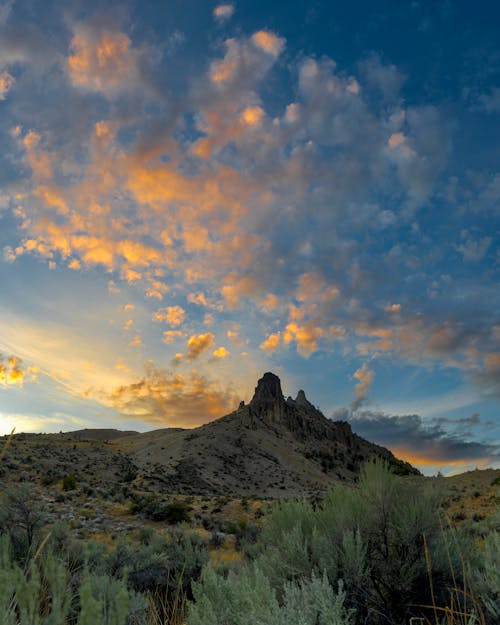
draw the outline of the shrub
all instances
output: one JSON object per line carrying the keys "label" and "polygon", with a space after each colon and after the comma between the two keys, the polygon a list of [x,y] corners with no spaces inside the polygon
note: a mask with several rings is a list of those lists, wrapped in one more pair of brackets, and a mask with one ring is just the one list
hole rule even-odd
{"label": "shrub", "polygon": [[62,481],[62,490],[65,492],[76,490],[77,486],[77,484],[76,477],[72,474],[65,476]]}
{"label": "shrub", "polygon": [[[423,610],[417,606],[431,603],[426,552],[432,554],[432,571],[436,601],[441,602],[448,598],[447,584],[452,582],[450,568],[458,563],[458,540],[449,541],[441,526],[438,494],[414,482],[410,483],[390,472],[386,463],[374,461],[365,465],[361,473],[358,490],[338,485],[318,506],[302,500],[277,503],[254,546],[247,548],[254,564],[243,566],[223,580],[213,572],[205,570],[202,584],[195,593],[197,602],[190,613],[189,625],[197,625],[203,621],[239,625],[251,622],[308,622],[309,617],[296,621],[288,607],[292,596],[300,596],[304,607],[314,588],[322,590],[316,593],[321,609],[312,616],[312,622],[326,622],[324,614],[330,614],[328,607],[340,591],[337,586],[342,581],[346,590],[342,600],[345,611],[337,618],[342,622],[381,624],[404,624],[413,615],[419,615]],[[259,592],[263,594],[262,606],[250,607]],[[244,610],[246,615],[229,617],[231,610]]]}
{"label": "shrub", "polygon": [[11,543],[14,556],[19,562],[23,563],[35,552],[40,540],[44,519],[44,509],[36,499],[33,485],[25,483],[8,489],[4,492],[0,501],[0,532],[7,535]]}

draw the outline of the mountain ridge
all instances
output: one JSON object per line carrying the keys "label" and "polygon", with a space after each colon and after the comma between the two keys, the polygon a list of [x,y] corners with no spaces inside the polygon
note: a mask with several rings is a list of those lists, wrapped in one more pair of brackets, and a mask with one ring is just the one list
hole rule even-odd
{"label": "mountain ridge", "polygon": [[162,493],[264,498],[315,497],[340,481],[355,482],[364,462],[373,457],[383,458],[394,472],[404,475],[419,475],[418,471],[406,462],[399,460],[387,449],[365,440],[354,433],[347,422],[330,420],[308,400],[304,391],[299,389],[295,399],[283,396],[279,377],[267,371],[258,381],[250,403],[241,402],[231,413],[193,429],[165,428],[141,433],[111,429],[87,429],[58,434],[16,435],[29,439],[38,450],[38,474],[46,481],[61,479],[68,473],[75,473],[79,481],[96,485],[102,480],[126,482],[131,488]]}

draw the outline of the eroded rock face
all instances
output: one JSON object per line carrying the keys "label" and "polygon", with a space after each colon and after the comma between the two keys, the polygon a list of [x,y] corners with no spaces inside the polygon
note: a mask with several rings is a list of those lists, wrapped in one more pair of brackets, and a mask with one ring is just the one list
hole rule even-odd
{"label": "eroded rock face", "polygon": [[279,377],[270,372],[266,372],[261,379],[259,379],[252,399],[250,405],[254,406],[263,405],[271,405],[275,403],[283,403],[284,401]]}
{"label": "eroded rock face", "polygon": [[280,380],[278,376],[270,372],[266,372],[258,382],[254,395],[249,405],[250,417],[257,417],[269,423],[279,423],[283,421],[285,414],[285,401],[282,393]]}

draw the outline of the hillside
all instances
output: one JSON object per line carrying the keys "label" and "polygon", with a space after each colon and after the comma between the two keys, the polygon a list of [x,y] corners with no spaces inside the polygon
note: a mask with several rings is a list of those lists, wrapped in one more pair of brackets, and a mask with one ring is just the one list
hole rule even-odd
{"label": "hillside", "polygon": [[283,397],[279,378],[268,371],[258,382],[254,396],[249,404],[241,403],[237,410],[217,420],[191,430],[169,428],[143,433],[113,430],[83,430],[61,434],[19,435],[15,437],[16,454],[11,454],[6,467],[21,469],[21,459],[29,455],[32,461],[31,470],[24,465],[25,481],[41,480],[48,485],[70,473],[77,476],[78,481],[97,486],[103,482],[125,482],[132,487],[163,493],[172,493],[238,497],[273,498],[317,495],[337,481],[355,481],[363,462],[374,456],[385,458],[397,474],[418,474],[417,470],[396,458],[386,449],[371,443],[354,434],[347,422],[332,422],[307,400],[304,391],[299,391],[295,399]]}

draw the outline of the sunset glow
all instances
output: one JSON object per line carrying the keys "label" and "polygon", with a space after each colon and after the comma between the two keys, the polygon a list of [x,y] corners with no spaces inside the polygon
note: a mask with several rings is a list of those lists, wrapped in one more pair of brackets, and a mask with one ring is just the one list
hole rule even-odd
{"label": "sunset glow", "polygon": [[265,10],[247,1],[236,3],[69,3],[0,0],[0,285],[0,432],[69,430],[87,426],[145,430],[155,427],[193,427],[223,415],[250,398],[263,371],[275,371],[290,396],[302,387],[328,418],[348,420],[357,434],[389,448],[425,471],[500,465],[500,291],[499,50],[494,15],[463,2],[411,3],[376,7],[369,3],[273,3]]}

